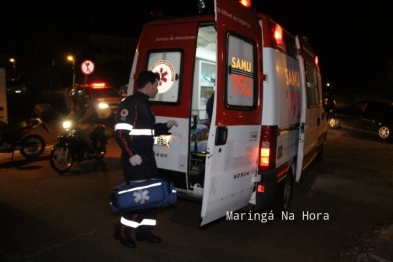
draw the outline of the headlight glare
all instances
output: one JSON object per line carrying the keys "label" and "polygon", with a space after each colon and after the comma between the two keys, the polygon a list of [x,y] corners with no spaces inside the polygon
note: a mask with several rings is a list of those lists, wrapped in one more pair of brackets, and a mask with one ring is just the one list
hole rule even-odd
{"label": "headlight glare", "polygon": [[102,102],[98,104],[98,106],[100,109],[104,109],[109,107],[110,106],[106,103]]}
{"label": "headlight glare", "polygon": [[63,128],[67,129],[71,127],[72,125],[71,121],[64,121],[63,124]]}

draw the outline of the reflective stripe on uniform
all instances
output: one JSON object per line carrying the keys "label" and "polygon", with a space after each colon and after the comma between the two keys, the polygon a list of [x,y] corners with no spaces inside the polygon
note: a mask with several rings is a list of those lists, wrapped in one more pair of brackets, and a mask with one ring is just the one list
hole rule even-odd
{"label": "reflective stripe on uniform", "polygon": [[131,131],[133,128],[133,126],[129,124],[125,123],[119,123],[115,125],[115,131],[119,129],[123,130],[127,130]]}
{"label": "reflective stripe on uniform", "polygon": [[125,219],[124,217],[121,217],[121,221],[120,219],[121,224],[134,228],[137,228],[139,226],[144,226],[142,225],[149,226],[155,226],[156,224],[156,220],[152,219],[144,219],[139,223],[135,221]]}
{"label": "reflective stripe on uniform", "polygon": [[140,226],[145,225],[151,226],[155,226],[156,224],[156,220],[152,219],[143,219],[141,223],[140,222]]}
{"label": "reflective stripe on uniform", "polygon": [[133,126],[129,124],[125,123],[119,123],[115,125],[115,131],[120,129],[121,130],[128,130],[130,131],[129,135],[153,135],[154,137],[154,130],[148,129],[137,129],[133,128]]}
{"label": "reflective stripe on uniform", "polygon": [[130,133],[128,134],[133,135],[153,135],[154,137],[154,130],[148,129],[132,129]]}
{"label": "reflective stripe on uniform", "polygon": [[139,225],[139,223],[131,220],[128,220],[123,217],[121,217],[121,221],[120,219],[121,224],[134,228],[137,228]]}

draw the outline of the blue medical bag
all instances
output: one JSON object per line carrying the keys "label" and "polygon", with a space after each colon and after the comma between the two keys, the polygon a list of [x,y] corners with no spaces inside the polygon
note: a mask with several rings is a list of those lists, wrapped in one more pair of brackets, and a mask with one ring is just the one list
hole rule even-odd
{"label": "blue medical bag", "polygon": [[128,184],[124,183],[116,187],[110,197],[110,206],[113,212],[116,213],[120,211],[133,211],[156,208],[166,207],[170,205],[175,205],[177,202],[177,193],[175,188],[173,182],[169,182],[163,179],[151,179],[145,180],[132,181]]}

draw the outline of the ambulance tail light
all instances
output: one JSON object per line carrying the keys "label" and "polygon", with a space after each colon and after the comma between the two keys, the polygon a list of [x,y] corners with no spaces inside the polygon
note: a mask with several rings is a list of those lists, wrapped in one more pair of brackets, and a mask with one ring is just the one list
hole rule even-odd
{"label": "ambulance tail light", "polygon": [[243,6],[247,7],[251,7],[251,0],[239,0],[239,4],[240,2]]}
{"label": "ambulance tail light", "polygon": [[314,60],[316,67],[320,67],[319,66],[318,62],[319,64],[319,60],[318,56],[315,56],[315,62]]}
{"label": "ambulance tail light", "polygon": [[258,165],[260,170],[267,170],[275,168],[276,151],[277,139],[277,133],[278,127],[276,126],[262,126],[262,129],[260,142],[259,163]]}
{"label": "ambulance tail light", "polygon": [[280,47],[282,48],[283,46],[283,30],[281,26],[277,24],[276,25],[274,31],[274,39],[276,40],[276,44]]}
{"label": "ambulance tail light", "polygon": [[262,184],[258,184],[257,188],[257,192],[260,193],[265,193],[265,186]]}

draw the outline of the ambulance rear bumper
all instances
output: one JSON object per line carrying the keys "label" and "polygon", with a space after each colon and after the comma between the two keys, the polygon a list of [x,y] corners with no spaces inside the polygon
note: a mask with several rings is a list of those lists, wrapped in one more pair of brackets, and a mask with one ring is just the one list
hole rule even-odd
{"label": "ambulance rear bumper", "polygon": [[257,182],[256,187],[255,211],[262,211],[268,208],[272,203],[277,187],[277,180],[278,170],[276,169],[272,169],[274,170],[264,171],[259,170],[257,174],[261,177],[260,182]]}

